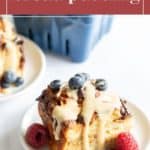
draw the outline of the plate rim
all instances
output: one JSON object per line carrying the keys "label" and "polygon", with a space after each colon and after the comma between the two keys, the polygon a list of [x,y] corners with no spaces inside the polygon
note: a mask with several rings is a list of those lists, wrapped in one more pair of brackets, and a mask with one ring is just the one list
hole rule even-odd
{"label": "plate rim", "polygon": [[[38,82],[43,75],[46,69],[46,59],[44,53],[43,54],[42,50],[35,42],[28,38],[24,36],[19,34],[19,38],[20,37],[26,41],[30,43],[36,47],[34,50],[37,52],[41,59],[41,66],[42,66],[39,71],[38,75],[31,81],[32,82],[28,84],[30,85],[28,85],[21,90],[15,93],[12,93],[7,95],[7,94],[3,96],[0,96],[0,103],[8,101],[11,99],[11,101],[14,99],[15,99],[15,97],[19,96],[29,90],[32,86]],[[12,98],[13,96],[13,99]]]}
{"label": "plate rim", "polygon": [[[22,119],[21,118],[21,122],[20,125],[21,123],[19,130],[20,130],[19,133],[19,137],[22,147],[26,150],[28,150],[30,146],[26,143],[24,137],[23,132],[22,128],[23,130],[23,124],[27,114],[36,106],[38,106],[38,102],[34,102],[25,112]],[[142,109],[135,104],[128,100],[128,102],[127,100],[129,106],[133,107],[135,109],[143,116],[144,116],[145,122],[146,120],[146,125],[148,125],[148,129],[149,129],[148,131],[150,132],[150,120],[147,115]],[[150,146],[150,134],[149,137],[147,145],[145,150],[149,150]],[[34,150],[36,149],[32,148],[30,149]]]}

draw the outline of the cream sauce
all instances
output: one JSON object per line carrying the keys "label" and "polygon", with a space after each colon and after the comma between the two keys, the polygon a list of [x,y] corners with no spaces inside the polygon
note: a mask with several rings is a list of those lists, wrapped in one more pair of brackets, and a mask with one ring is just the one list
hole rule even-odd
{"label": "cream sauce", "polygon": [[10,22],[5,19],[1,20],[3,21],[4,27],[4,32],[1,28],[0,31],[0,40],[4,43],[6,43],[6,45],[5,49],[1,49],[1,46],[0,49],[0,79],[1,77],[5,71],[11,70],[12,71],[15,73],[17,74],[15,75],[21,76],[23,75],[23,71],[22,68],[19,67],[20,63],[20,58],[22,57],[22,53],[20,51],[20,45],[15,45],[17,44],[13,41],[14,39],[17,35],[13,30],[13,26]]}
{"label": "cream sauce", "polygon": [[67,91],[70,99],[67,100],[67,104],[60,106],[56,106],[53,111],[53,118],[55,118],[56,119],[58,123],[58,127],[56,129],[54,134],[56,140],[59,140],[59,136],[61,128],[61,122],[65,121],[66,120],[76,120],[79,113],[82,111],[81,113],[84,119],[85,125],[83,132],[83,150],[88,150],[90,149],[89,140],[89,128],[90,122],[94,113],[96,112],[98,114],[99,120],[99,124],[97,134],[97,141],[98,145],[97,149],[99,150],[103,150],[104,149],[105,131],[105,124],[107,120],[108,118],[109,120],[110,115],[114,109],[115,108],[120,108],[120,104],[119,97],[107,92],[100,92],[100,95],[97,97],[95,97],[96,90],[94,86],[91,82],[92,81],[88,81],[84,84],[83,91],[84,99],[82,108],[83,109],[79,108],[77,101],[78,100],[77,95],[77,91],[68,89]]}
{"label": "cream sauce", "polygon": [[[56,140],[59,140],[59,136],[61,127],[61,123],[66,120],[76,120],[78,115],[80,111],[80,110],[76,101],[74,100],[67,100],[67,103],[65,105],[57,106],[54,108],[52,115],[53,118],[57,120],[57,124],[55,133],[54,134]],[[53,126],[54,128],[54,125]]]}
{"label": "cream sauce", "polygon": [[0,78],[2,74],[3,75],[4,72],[10,70],[14,72],[15,73],[17,74],[15,75],[22,76],[22,70],[19,66],[20,62],[20,59],[22,55],[20,52],[19,47],[17,47],[14,43],[7,41],[6,40],[7,44],[5,50],[1,50],[0,48]]}
{"label": "cream sauce", "polygon": [[119,97],[118,97],[111,95],[110,95],[106,92],[101,92],[99,97],[96,98],[95,95],[95,87],[89,82],[87,82],[85,86],[84,96],[85,98],[83,105],[82,114],[85,122],[85,126],[83,140],[83,149],[85,150],[89,150],[89,144],[88,137],[89,125],[91,120],[94,113],[97,112],[99,117],[99,125],[98,129],[99,129],[97,133],[98,141],[98,149],[104,150],[103,149],[105,136],[104,133],[105,133],[104,128],[106,120],[111,116],[108,115],[112,112],[117,101],[118,99],[119,101]]}

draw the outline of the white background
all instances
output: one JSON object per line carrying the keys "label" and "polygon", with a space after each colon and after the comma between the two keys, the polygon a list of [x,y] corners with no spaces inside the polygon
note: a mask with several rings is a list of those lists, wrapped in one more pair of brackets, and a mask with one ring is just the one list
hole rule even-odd
{"label": "white background", "polygon": [[50,54],[46,56],[47,62],[47,69],[45,75],[42,82],[27,95],[21,97],[12,101],[0,103],[0,113],[1,117],[0,122],[0,150],[19,150],[23,149],[20,144],[18,136],[20,125],[21,120],[23,115],[25,111],[34,101],[35,97],[39,95],[39,91],[44,87],[53,79],[67,79],[75,73],[78,72],[87,72],[91,74],[91,76],[98,77],[104,77],[108,82],[109,90],[114,91],[118,93],[122,96],[133,102],[143,110],[147,116],[150,116],[150,16],[115,16],[111,32],[100,41],[92,51],[90,56],[88,60],[81,64],[76,64],[69,61],[63,58],[56,56]]}

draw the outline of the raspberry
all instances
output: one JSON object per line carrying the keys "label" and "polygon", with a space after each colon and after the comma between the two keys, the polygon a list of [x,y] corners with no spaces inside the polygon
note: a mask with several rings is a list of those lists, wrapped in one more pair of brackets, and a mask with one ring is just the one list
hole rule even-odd
{"label": "raspberry", "polygon": [[27,143],[33,147],[36,148],[40,148],[46,145],[48,141],[48,131],[43,125],[36,123],[35,123],[30,126],[29,127],[27,130],[25,137]]}
{"label": "raspberry", "polygon": [[116,141],[116,150],[139,150],[138,145],[136,141],[133,136],[129,133],[125,132],[121,133],[120,133],[117,138]]}

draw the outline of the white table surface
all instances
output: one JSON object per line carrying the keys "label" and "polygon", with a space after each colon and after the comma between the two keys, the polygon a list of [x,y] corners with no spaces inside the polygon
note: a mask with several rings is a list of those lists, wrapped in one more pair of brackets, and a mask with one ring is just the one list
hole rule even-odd
{"label": "white table surface", "polygon": [[73,63],[63,58],[49,54],[46,56],[47,64],[47,69],[45,75],[42,82],[40,83],[29,93],[17,99],[1,103],[0,104],[0,113],[1,117],[0,122],[0,150],[23,150],[18,137],[21,119],[26,109],[33,103],[35,98],[39,95],[41,90],[53,79],[67,79],[75,73],[78,72],[86,72],[90,73],[94,77],[104,77],[108,82],[109,90],[114,91],[118,93],[122,96],[127,98],[138,106],[144,111],[147,116],[150,116],[150,55],[150,16],[117,16],[114,21],[111,31],[109,35],[104,37],[101,42],[99,42],[91,53],[90,57],[86,62],[78,64]]}

